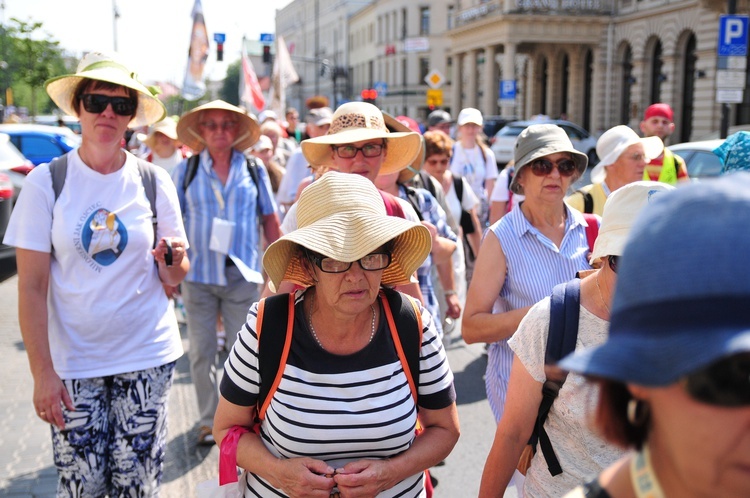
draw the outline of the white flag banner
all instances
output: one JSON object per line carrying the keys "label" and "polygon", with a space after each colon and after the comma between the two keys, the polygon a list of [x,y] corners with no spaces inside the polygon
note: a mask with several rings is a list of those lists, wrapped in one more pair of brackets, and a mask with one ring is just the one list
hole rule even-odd
{"label": "white flag banner", "polygon": [[286,88],[300,80],[294,67],[286,44],[282,36],[277,36],[277,47],[272,74],[272,83],[269,97],[270,103],[268,108],[276,112],[277,116],[284,116],[286,108]]}
{"label": "white flag banner", "polygon": [[206,88],[203,76],[206,62],[208,58],[209,48],[209,41],[202,9],[202,5],[200,0],[195,0],[191,15],[193,19],[187,65],[182,92],[184,98],[192,101],[200,98],[206,93]]}

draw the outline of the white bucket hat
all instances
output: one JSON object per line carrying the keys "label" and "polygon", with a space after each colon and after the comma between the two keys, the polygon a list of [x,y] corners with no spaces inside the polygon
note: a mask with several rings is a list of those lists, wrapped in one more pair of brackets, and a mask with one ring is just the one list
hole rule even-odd
{"label": "white bucket hat", "polygon": [[600,136],[597,142],[596,147],[597,156],[601,159],[591,172],[591,179],[592,183],[602,183],[606,177],[606,172],[605,167],[614,163],[627,148],[634,144],[641,142],[643,145],[645,155],[648,161],[658,157],[662,153],[664,146],[660,138],[655,136],[644,138],[639,137],[636,132],[626,125],[618,125],[608,130]]}
{"label": "white bucket hat", "polygon": [[283,279],[307,287],[314,285],[310,274],[303,265],[300,256],[299,246],[327,257],[346,262],[356,261],[393,240],[392,262],[383,272],[381,283],[388,286],[408,283],[411,276],[426,258],[431,249],[431,238],[429,232],[423,225],[400,218],[388,216],[381,195],[373,183],[361,176],[330,171],[303,190],[298,201],[298,228],[280,238],[268,247],[263,257],[263,266],[276,289]]}
{"label": "white bucket hat", "polygon": [[73,94],[79,83],[84,79],[96,80],[110,83],[132,89],[138,92],[138,105],[135,115],[128,125],[130,127],[148,126],[161,120],[166,116],[166,108],[156,96],[161,90],[157,87],[147,87],[138,80],[137,74],[126,67],[119,60],[117,55],[98,52],[90,52],[82,58],[78,65],[75,73],[51,78],[45,82],[46,91],[55,104],[68,115],[79,117],[73,101]]}
{"label": "white bucket hat", "polygon": [[651,202],[653,197],[659,197],[661,193],[676,190],[673,186],[661,182],[645,181],[638,181],[626,185],[616,190],[609,195],[604,205],[601,225],[590,258],[592,264],[602,257],[613,255],[618,256],[622,255],[631,229],[639,213]]}
{"label": "white bucket hat", "polygon": [[339,145],[374,139],[386,139],[386,156],[379,173],[383,175],[393,173],[403,169],[414,161],[418,154],[421,146],[421,136],[414,132],[390,132],[387,128],[381,111],[374,105],[363,102],[349,102],[338,107],[334,113],[330,127],[326,135],[301,141],[301,147],[303,154],[313,169],[322,166],[333,166],[331,145]]}
{"label": "white bucket hat", "polygon": [[248,113],[233,105],[221,100],[215,100],[193,109],[183,114],[177,125],[177,133],[180,141],[198,153],[203,150],[205,144],[198,128],[203,111],[214,110],[221,110],[228,111],[237,116],[240,126],[234,143],[233,148],[241,152],[253,146],[257,141],[260,134],[260,127],[254,115]]}

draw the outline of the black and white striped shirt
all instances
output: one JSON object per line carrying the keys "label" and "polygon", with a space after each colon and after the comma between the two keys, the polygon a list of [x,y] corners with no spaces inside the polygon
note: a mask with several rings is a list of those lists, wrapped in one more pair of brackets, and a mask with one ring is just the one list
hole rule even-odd
{"label": "black and white striped shirt", "polygon": [[[296,296],[293,338],[283,378],[274,394],[261,427],[261,436],[268,450],[277,457],[292,458],[305,456],[325,461],[335,469],[362,458],[388,458],[407,450],[415,437],[416,410],[403,366],[398,358],[386,320],[382,319],[372,342],[352,355],[334,355],[323,350],[313,339],[306,322],[303,308],[304,292]],[[442,344],[436,333],[430,312],[420,306],[424,329],[421,349],[418,388],[419,405],[427,409],[444,409],[455,401],[453,378]],[[230,402],[244,406],[254,405],[257,400],[260,382],[258,367],[258,342],[255,330],[257,303],[251,307],[247,322],[225,364],[225,375],[221,385],[222,395]],[[378,496],[385,498],[398,496],[417,497],[423,495],[423,473],[409,477]],[[282,496],[260,477],[248,474],[248,490],[245,496],[277,497]],[[274,331],[271,317],[265,315],[263,334],[282,332]]]}

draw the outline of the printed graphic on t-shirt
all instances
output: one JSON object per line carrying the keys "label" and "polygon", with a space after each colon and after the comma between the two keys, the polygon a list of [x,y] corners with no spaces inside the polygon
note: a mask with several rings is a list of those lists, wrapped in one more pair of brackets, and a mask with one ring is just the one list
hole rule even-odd
{"label": "printed graphic on t-shirt", "polygon": [[123,223],[121,223],[116,214],[103,208],[99,208],[93,212],[84,224],[80,233],[80,240],[86,255],[101,265],[107,266],[113,263],[122,253],[128,241],[127,231]]}

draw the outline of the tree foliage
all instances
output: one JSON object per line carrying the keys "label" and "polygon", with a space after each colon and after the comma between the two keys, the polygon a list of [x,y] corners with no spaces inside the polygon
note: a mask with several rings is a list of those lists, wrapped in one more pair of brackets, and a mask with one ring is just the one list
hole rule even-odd
{"label": "tree foliage", "polygon": [[236,106],[240,106],[239,99],[239,88],[241,73],[241,65],[242,61],[240,60],[228,65],[224,81],[219,93],[221,99]]}

